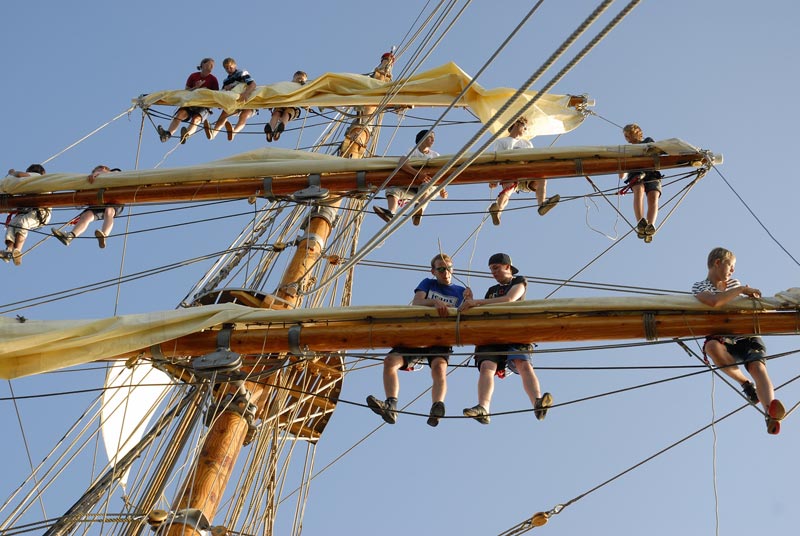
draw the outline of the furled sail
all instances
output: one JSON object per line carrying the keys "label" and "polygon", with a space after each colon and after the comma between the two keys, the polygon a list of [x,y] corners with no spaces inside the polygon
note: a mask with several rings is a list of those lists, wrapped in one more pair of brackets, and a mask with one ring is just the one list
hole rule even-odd
{"label": "furled sail", "polygon": [[[194,106],[221,108],[230,113],[238,109],[258,109],[278,107],[345,107],[373,105],[404,106],[447,106],[457,99],[472,78],[452,62],[407,78],[389,82],[384,82],[366,75],[347,73],[327,73],[303,85],[290,82],[281,82],[260,86],[245,103],[238,101],[239,93],[234,91],[193,90],[166,90],[144,95],[133,101],[143,108],[155,105]],[[569,106],[572,96],[544,94],[525,115],[529,126],[526,137],[561,134],[579,127],[585,116],[581,111]],[[516,89],[506,88],[485,89],[475,82],[455,104],[471,110],[483,123],[487,123],[494,115],[515,93]],[[500,118],[489,126],[494,134],[519,110],[536,95],[537,91],[527,91]]]}

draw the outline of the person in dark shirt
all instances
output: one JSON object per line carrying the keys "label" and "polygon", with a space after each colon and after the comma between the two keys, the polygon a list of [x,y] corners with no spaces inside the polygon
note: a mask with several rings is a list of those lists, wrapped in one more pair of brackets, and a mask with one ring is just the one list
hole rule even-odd
{"label": "person in dark shirt", "polygon": [[[223,66],[228,75],[223,82],[222,90],[228,91],[237,90],[243,85],[243,90],[237,100],[241,103],[246,103],[257,89],[256,83],[247,70],[238,69],[235,59],[229,57],[223,60]],[[218,119],[212,129],[206,119],[203,124],[205,132],[208,139],[213,139],[223,126],[226,130],[229,141],[246,126],[247,120],[257,112],[253,109],[239,109],[231,113],[222,110]],[[239,118],[235,127],[226,119],[238,113]]]}
{"label": "person in dark shirt", "polygon": [[[533,369],[531,357],[532,345],[527,342],[511,342],[503,344],[480,345],[475,347],[475,357],[476,365],[479,370],[478,395],[478,405],[463,410],[464,415],[473,418],[482,424],[490,424],[489,410],[494,388],[494,376],[505,377],[507,366],[510,371],[520,375],[523,387],[534,409],[534,414],[538,420],[543,420],[554,400],[550,393],[541,393],[539,381]],[[524,276],[518,275],[518,269],[513,266],[510,256],[504,253],[495,253],[488,261],[490,271],[498,284],[489,288],[484,299],[465,299],[459,310],[465,311],[473,307],[524,300],[527,283]]]}
{"label": "person in dark shirt", "polygon": [[[659,201],[662,191],[661,182],[662,174],[657,171],[637,171],[626,174],[621,174],[622,179],[627,175],[626,183],[633,193],[633,206],[635,219],[637,223],[636,230],[637,236],[647,243],[651,242],[656,231],[655,227],[659,206]],[[639,124],[627,124],[623,129],[623,133],[627,142],[632,144],[653,143],[653,139],[649,137],[645,138]],[[645,218],[644,212],[645,196],[647,200],[647,213]]]}

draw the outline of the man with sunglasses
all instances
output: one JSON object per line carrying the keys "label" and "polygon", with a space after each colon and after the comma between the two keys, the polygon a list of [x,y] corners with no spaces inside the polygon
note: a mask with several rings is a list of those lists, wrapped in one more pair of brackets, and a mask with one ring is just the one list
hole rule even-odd
{"label": "man with sunglasses", "polygon": [[[397,403],[399,392],[398,370],[413,371],[416,365],[426,359],[430,368],[433,381],[432,392],[432,405],[427,424],[434,427],[438,425],[439,419],[445,415],[446,373],[449,356],[452,352],[452,346],[434,346],[419,348],[401,346],[393,348],[384,360],[383,378],[386,400],[381,400],[371,395],[367,397],[367,405],[387,423],[395,424],[397,417]],[[449,255],[441,253],[431,259],[431,272],[434,278],[426,278],[416,287],[412,305],[435,307],[440,317],[447,317],[450,313],[450,308],[458,308],[464,300],[473,298],[470,289],[452,283],[452,261]]]}
{"label": "man with sunglasses", "polygon": [[[507,367],[512,372],[520,375],[523,387],[534,409],[534,415],[539,420],[543,420],[554,400],[550,393],[541,393],[539,382],[531,362],[532,345],[528,343],[512,343],[475,346],[476,365],[479,370],[478,395],[478,405],[463,409],[463,415],[473,418],[482,424],[490,424],[489,410],[494,388],[494,376],[505,377]],[[524,300],[527,282],[524,276],[518,275],[518,269],[513,266],[510,256],[504,253],[496,253],[490,257],[488,264],[492,275],[498,283],[488,289],[484,299],[465,299],[459,309],[464,311],[473,307]]]}

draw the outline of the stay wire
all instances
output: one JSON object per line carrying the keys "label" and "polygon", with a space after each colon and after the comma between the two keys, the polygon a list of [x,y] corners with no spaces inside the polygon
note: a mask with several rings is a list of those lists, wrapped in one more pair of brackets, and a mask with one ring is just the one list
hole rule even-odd
{"label": "stay wire", "polygon": [[782,244],[770,231],[757,215],[755,213],[722,173],[717,166],[713,166],[714,169],[729,188],[755,220],[772,240],[796,265],[800,266],[800,263]]}

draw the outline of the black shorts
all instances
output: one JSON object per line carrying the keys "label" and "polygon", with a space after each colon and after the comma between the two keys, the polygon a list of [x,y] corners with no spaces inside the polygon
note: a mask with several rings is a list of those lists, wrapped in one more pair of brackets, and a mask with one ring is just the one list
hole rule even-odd
{"label": "black shorts", "polygon": [[713,337],[706,337],[706,343],[710,340],[716,340],[722,343],[730,355],[734,358],[736,362],[744,365],[747,369],[751,362],[757,362],[766,363],[766,348],[762,338],[757,336],[736,338],[728,337]]}
{"label": "black shorts", "polygon": [[440,357],[444,359],[446,363],[449,363],[449,357],[453,350],[451,346],[434,346],[423,348],[399,347],[392,348],[390,354],[400,354],[403,358],[403,365],[400,370],[408,371],[413,370],[416,365],[426,360],[429,366],[434,358]]}

